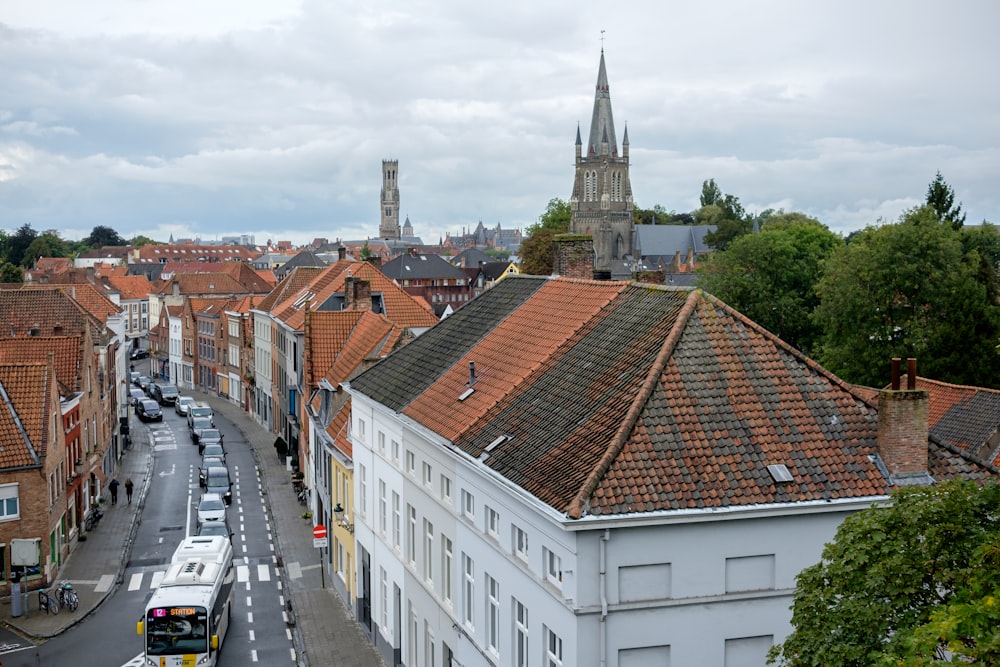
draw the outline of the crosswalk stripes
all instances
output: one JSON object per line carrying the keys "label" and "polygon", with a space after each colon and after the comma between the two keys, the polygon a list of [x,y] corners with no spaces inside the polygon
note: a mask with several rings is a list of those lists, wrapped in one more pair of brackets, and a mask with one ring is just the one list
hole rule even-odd
{"label": "crosswalk stripes", "polygon": [[[128,577],[127,591],[137,591],[145,588],[151,590],[157,588],[165,575],[166,570],[155,570],[149,571],[135,572]],[[269,582],[277,576],[272,572],[273,566],[269,564],[257,564],[255,568],[248,565],[239,565],[235,567],[238,582],[245,583],[251,581],[251,575],[255,573],[256,582]],[[106,592],[110,587],[115,575],[103,575],[95,585],[95,592]],[[287,570],[290,578],[296,579],[302,576],[302,566],[297,562],[287,563]]]}

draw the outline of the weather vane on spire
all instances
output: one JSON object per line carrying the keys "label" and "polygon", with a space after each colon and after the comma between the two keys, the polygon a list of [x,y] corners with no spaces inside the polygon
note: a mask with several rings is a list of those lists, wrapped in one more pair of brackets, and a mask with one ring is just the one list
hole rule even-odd
{"label": "weather vane on spire", "polygon": [[601,49],[603,53],[603,51],[605,36],[605,30],[603,29],[599,32],[601,32],[601,38],[600,36],[601,42]]}

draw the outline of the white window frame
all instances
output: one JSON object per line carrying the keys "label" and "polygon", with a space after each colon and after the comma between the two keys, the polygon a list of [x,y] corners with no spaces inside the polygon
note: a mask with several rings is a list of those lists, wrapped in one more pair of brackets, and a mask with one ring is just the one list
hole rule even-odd
{"label": "white window frame", "polygon": [[424,564],[424,578],[427,583],[433,585],[434,538],[434,530],[433,523],[426,519],[423,520],[424,534],[424,551],[423,556]]}
{"label": "white window frame", "polygon": [[487,649],[495,655],[499,656],[500,627],[500,593],[499,582],[488,574],[485,574],[486,620],[486,625],[485,629]]}
{"label": "white window frame", "polygon": [[562,575],[561,558],[552,551],[546,547],[543,551],[543,570],[546,581],[555,586],[561,590],[562,586]]}
{"label": "white window frame", "polygon": [[19,520],[21,516],[20,513],[19,483],[10,483],[8,484],[0,484],[0,522]]}
{"label": "white window frame", "polygon": [[441,473],[440,478],[440,490],[441,498],[446,501],[449,505],[453,502],[452,495],[452,482],[451,478]]}
{"label": "white window frame", "polygon": [[379,532],[384,539],[386,535],[388,509],[387,504],[386,485],[385,480],[379,478]]}
{"label": "white window frame", "polygon": [[513,667],[527,667],[529,662],[528,658],[529,654],[529,636],[528,611],[525,605],[515,598],[512,598],[512,607],[514,636],[512,650],[512,663]]}
{"label": "white window frame", "polygon": [[451,539],[442,534],[441,538],[442,554],[441,574],[442,582],[442,588],[441,592],[443,600],[450,606],[453,604],[453,582],[452,578],[453,554],[453,544]]}
{"label": "white window frame", "polygon": [[484,505],[484,532],[490,537],[496,540],[499,540],[499,530],[500,522],[499,513],[491,507],[487,505]]}
{"label": "white window frame", "polygon": [[425,461],[422,465],[423,482],[426,487],[431,488],[432,486],[432,467],[430,463]]}
{"label": "white window frame", "polygon": [[462,503],[462,512],[464,516],[470,520],[474,520],[475,516],[475,499],[472,493],[464,489],[461,491]]}
{"label": "white window frame", "polygon": [[545,667],[562,667],[563,663],[563,647],[562,639],[546,626],[543,626],[545,634]]}
{"label": "white window frame", "polygon": [[528,536],[526,532],[516,525],[512,525],[512,553],[523,562],[528,562],[529,558],[528,547]]}
{"label": "white window frame", "polygon": [[463,622],[469,629],[474,631],[474,605],[475,577],[474,562],[468,555],[463,552],[462,556],[463,568]]}
{"label": "white window frame", "polygon": [[400,496],[397,491],[392,491],[392,498],[393,524],[393,548],[399,553],[401,546],[401,501]]}
{"label": "white window frame", "polygon": [[407,542],[406,546],[407,552],[407,562],[415,568],[417,547],[416,544],[416,508],[408,503],[407,506]]}

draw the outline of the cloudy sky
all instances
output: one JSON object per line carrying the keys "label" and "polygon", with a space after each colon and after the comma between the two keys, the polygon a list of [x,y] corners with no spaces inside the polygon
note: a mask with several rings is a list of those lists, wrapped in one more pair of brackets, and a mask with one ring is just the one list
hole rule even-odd
{"label": "cloudy sky", "polygon": [[577,122],[587,137],[603,34],[618,140],[627,123],[635,204],[683,212],[697,208],[702,182],[710,177],[752,211],[773,208],[806,212],[842,234],[889,219],[921,201],[937,170],[954,189],[971,223],[1000,221],[1000,38],[1000,2],[969,0],[945,4],[923,0],[860,1],[624,0],[620,2],[419,0],[378,2],[348,0],[0,0],[0,228],[12,231],[24,223],[79,240],[98,224],[156,239],[252,234],[259,244],[267,240],[360,239],[378,235],[382,159],[399,159],[401,210],[427,244],[478,224],[521,229],[535,222],[551,198],[570,198]]}

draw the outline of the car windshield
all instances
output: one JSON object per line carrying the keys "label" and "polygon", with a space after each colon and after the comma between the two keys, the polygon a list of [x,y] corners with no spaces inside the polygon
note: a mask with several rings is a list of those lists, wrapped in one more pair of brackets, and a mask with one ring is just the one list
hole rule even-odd
{"label": "car windshield", "polygon": [[178,398],[178,402],[183,405],[189,405],[195,403],[195,399],[191,397],[185,396],[181,396]]}
{"label": "car windshield", "polygon": [[228,469],[221,467],[214,466],[208,469],[207,478],[209,486],[227,486],[229,482]]}
{"label": "car windshield", "polygon": [[222,439],[221,433],[218,429],[210,428],[206,428],[201,431],[200,437],[202,441],[217,441]]}
{"label": "car windshield", "polygon": [[189,409],[191,415],[195,417],[202,417],[211,418],[212,414],[212,408],[205,406],[193,406]]}
{"label": "car windshield", "polygon": [[143,399],[142,404],[143,408],[147,411],[154,411],[158,410],[158,404],[154,400],[148,399]]}
{"label": "car windshield", "polygon": [[223,457],[214,455],[203,457],[203,463],[202,467],[206,470],[211,467],[225,467],[225,462]]}
{"label": "car windshield", "polygon": [[219,498],[204,498],[199,505],[199,511],[214,511],[225,510],[225,503]]}
{"label": "car windshield", "polygon": [[169,385],[165,385],[160,387],[161,395],[166,396],[173,396],[175,397],[179,394],[175,386]]}
{"label": "car windshield", "polygon": [[212,422],[210,418],[200,417],[196,417],[192,422],[192,426],[196,429],[204,429],[211,428]]}
{"label": "car windshield", "polygon": [[229,531],[228,527],[223,523],[204,523],[199,530],[199,536],[214,536],[212,535],[229,536]]}

